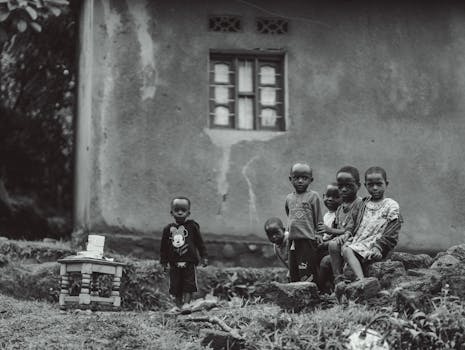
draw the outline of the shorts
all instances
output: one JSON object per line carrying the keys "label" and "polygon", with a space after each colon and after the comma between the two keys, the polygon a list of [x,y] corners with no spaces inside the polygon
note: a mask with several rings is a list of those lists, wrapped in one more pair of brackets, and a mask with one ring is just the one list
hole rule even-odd
{"label": "shorts", "polygon": [[195,264],[191,262],[186,262],[184,267],[177,267],[176,263],[170,264],[170,283],[169,294],[176,296],[180,296],[184,293],[190,293],[197,292],[197,288],[196,269]]}

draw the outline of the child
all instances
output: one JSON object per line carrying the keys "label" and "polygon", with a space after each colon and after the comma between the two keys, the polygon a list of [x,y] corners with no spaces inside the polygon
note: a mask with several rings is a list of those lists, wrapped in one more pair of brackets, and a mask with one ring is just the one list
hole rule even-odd
{"label": "child", "polygon": [[[341,204],[342,200],[337,183],[333,182],[327,186],[326,191],[323,196],[323,202],[328,210],[323,217],[323,226],[320,225],[319,231],[323,234],[323,243],[320,244],[319,249],[325,252],[321,253],[327,254],[329,242],[333,237],[331,230],[335,228],[336,210]],[[320,277],[319,283],[321,292],[330,293],[332,286],[332,281],[333,275],[329,256],[324,256],[320,263]]]}
{"label": "child", "polygon": [[324,231],[323,237],[323,241],[326,241],[332,238],[332,234],[330,232],[332,228],[335,228],[336,210],[341,205],[342,200],[339,189],[337,183],[333,182],[327,186],[325,194],[323,196],[323,201],[325,205],[328,210],[323,217]]}
{"label": "child", "polygon": [[188,304],[191,301],[192,293],[197,291],[196,276],[195,266],[199,264],[198,251],[202,260],[202,266],[207,266],[207,254],[205,246],[201,236],[198,223],[192,220],[186,220],[190,213],[191,201],[186,197],[175,197],[171,202],[171,208],[170,213],[173,217],[176,223],[171,223],[163,229],[160,251],[160,261],[166,272],[169,263],[170,285],[169,292],[175,297],[176,305],[180,308],[184,303]]}
{"label": "child", "polygon": [[363,279],[364,275],[363,271],[362,264],[367,262],[380,260],[386,256],[397,244],[402,221],[398,203],[392,199],[384,197],[384,193],[389,183],[384,169],[380,167],[371,167],[365,173],[365,186],[370,195],[364,203],[357,221],[357,227],[354,235],[349,241],[345,243],[342,249],[343,257],[355,274],[357,279]]}
{"label": "child", "polygon": [[318,246],[321,241],[321,235],[317,233],[318,226],[323,222],[321,210],[321,201],[319,195],[315,192],[308,189],[309,185],[313,181],[312,170],[308,164],[304,163],[296,163],[291,168],[289,179],[295,190],[293,193],[288,194],[285,204],[285,209],[288,216],[289,248],[289,260],[290,278],[291,282],[309,280],[311,276],[316,283],[318,279],[319,265],[321,258]]}
{"label": "child", "polygon": [[267,219],[264,225],[264,228],[268,238],[273,244],[275,254],[282,263],[289,269],[288,259],[289,251],[289,244],[288,237],[289,233],[286,231],[282,222],[279,218],[275,217]]}
{"label": "child", "polygon": [[362,204],[362,199],[356,195],[360,186],[360,178],[358,169],[352,166],[343,166],[336,174],[337,185],[341,195],[342,203],[337,209],[335,215],[334,228],[325,227],[323,231],[333,237],[328,243],[329,257],[325,257],[321,264],[321,268],[326,271],[326,266],[331,265],[331,269],[336,283],[342,278],[342,268],[343,262],[341,249],[345,241],[353,234],[359,211]]}

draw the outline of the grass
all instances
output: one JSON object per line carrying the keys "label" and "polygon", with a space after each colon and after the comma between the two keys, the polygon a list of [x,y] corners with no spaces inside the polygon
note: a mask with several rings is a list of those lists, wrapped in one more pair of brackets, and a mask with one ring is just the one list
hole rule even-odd
{"label": "grass", "polygon": [[[289,313],[272,304],[263,304],[258,300],[247,300],[236,297],[229,301],[221,301],[219,307],[205,313],[196,313],[191,316],[217,317],[234,329],[245,339],[245,348],[254,350],[344,349],[348,338],[352,333],[368,328],[375,330],[386,337],[392,349],[465,349],[465,306],[463,300],[449,295],[446,288],[440,297],[435,298],[435,307],[431,315],[418,311],[409,316],[394,311],[392,307],[375,308],[351,302],[347,304],[301,313]],[[0,349],[134,349],[187,350],[202,349],[201,328],[218,328],[209,322],[193,322],[190,315],[184,316],[167,315],[162,311],[124,311],[118,312],[60,311],[56,303],[20,300],[0,294]]]}

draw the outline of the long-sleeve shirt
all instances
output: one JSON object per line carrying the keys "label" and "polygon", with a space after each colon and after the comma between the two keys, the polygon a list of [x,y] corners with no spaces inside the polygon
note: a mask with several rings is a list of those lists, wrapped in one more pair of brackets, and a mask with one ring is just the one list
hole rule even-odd
{"label": "long-sleeve shirt", "polygon": [[183,262],[191,262],[195,264],[199,263],[198,253],[201,258],[207,258],[207,253],[205,245],[201,236],[198,223],[192,220],[187,220],[182,224],[172,223],[166,226],[163,231],[160,249],[160,264]]}
{"label": "long-sleeve shirt", "polygon": [[305,192],[300,194],[295,192],[288,194],[286,198],[285,208],[288,216],[288,222],[289,240],[308,239],[315,240],[317,236],[317,232],[318,224],[323,223],[320,196],[314,191],[308,190]]}

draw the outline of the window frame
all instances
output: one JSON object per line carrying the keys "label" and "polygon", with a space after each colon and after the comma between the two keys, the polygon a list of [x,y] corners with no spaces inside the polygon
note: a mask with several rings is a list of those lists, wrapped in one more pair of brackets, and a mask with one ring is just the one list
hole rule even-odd
{"label": "window frame", "polygon": [[[210,50],[208,63],[209,71],[208,79],[209,87],[209,100],[208,123],[210,129],[219,129],[243,131],[269,131],[278,132],[286,130],[286,92],[285,51],[281,50],[264,51],[260,50]],[[249,97],[253,97],[253,129],[248,129],[238,128],[239,120],[238,106],[240,97]],[[253,61],[253,74],[252,79],[253,91],[249,93],[239,92],[239,60]],[[276,77],[278,81],[275,85],[260,84],[260,68],[268,64],[276,68]],[[215,83],[215,76],[214,65],[219,63],[224,63],[228,65],[228,73],[230,76],[230,80],[228,84]],[[228,100],[227,104],[216,103],[214,93],[215,87],[215,86],[222,85],[233,88],[233,94],[232,98],[228,95]],[[213,122],[215,115],[215,107],[227,105],[230,109],[229,118],[229,125],[217,125]],[[276,126],[270,127],[261,125],[260,117],[260,111],[267,108],[275,109],[277,117]],[[276,102],[275,106],[262,105],[261,101],[260,88],[273,87],[276,89]]]}

